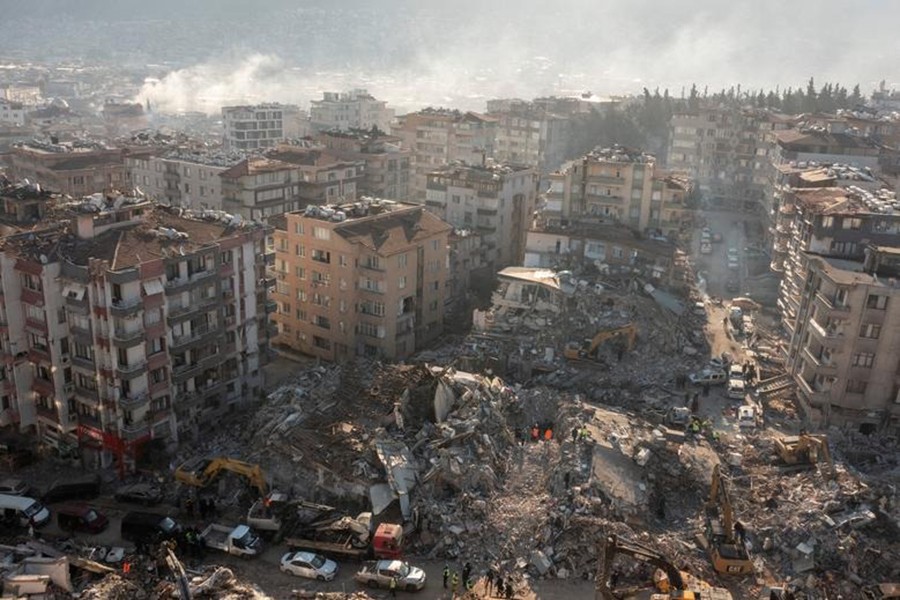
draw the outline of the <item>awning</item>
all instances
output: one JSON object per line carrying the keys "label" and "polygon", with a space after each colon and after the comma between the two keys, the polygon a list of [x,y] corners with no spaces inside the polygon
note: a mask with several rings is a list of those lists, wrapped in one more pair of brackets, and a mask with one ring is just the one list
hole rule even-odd
{"label": "awning", "polygon": [[157,279],[150,280],[142,282],[144,292],[148,295],[160,294],[164,292],[164,287],[162,283]]}
{"label": "awning", "polygon": [[83,299],[86,292],[86,286],[76,283],[69,283],[64,287],[63,292],[63,297],[71,298],[80,301]]}

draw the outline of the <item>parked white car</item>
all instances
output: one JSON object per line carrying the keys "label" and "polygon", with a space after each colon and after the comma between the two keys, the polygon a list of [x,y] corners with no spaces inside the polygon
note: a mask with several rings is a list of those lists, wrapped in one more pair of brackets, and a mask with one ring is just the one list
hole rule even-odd
{"label": "parked white car", "polygon": [[285,554],[281,559],[280,571],[297,576],[322,581],[330,581],[334,579],[337,573],[338,565],[333,561],[315,553],[299,551]]}
{"label": "parked white car", "polygon": [[696,373],[690,374],[689,379],[692,384],[699,385],[707,384],[714,385],[727,383],[727,375],[723,370],[717,369],[704,369]]}

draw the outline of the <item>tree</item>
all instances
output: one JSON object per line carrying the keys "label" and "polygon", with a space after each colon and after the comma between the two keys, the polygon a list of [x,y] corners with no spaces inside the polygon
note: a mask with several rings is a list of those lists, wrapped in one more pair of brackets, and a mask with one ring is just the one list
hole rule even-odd
{"label": "tree", "polygon": [[818,103],[817,94],[815,88],[814,78],[810,77],[807,86],[806,95],[804,99],[801,103],[801,109],[807,113],[815,113],[818,109]]}

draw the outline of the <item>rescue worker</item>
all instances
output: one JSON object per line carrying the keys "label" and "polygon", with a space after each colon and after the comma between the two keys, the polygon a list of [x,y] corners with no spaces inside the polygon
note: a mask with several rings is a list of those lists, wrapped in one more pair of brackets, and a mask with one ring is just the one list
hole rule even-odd
{"label": "rescue worker", "polygon": [[540,436],[540,430],[537,423],[536,423],[532,426],[531,431],[531,439],[533,442],[537,442]]}
{"label": "rescue worker", "polygon": [[457,590],[459,586],[459,574],[454,571],[451,578],[451,590],[452,596],[450,597],[455,597]]}
{"label": "rescue worker", "polygon": [[442,575],[443,575],[443,589],[447,589],[448,585],[448,581],[450,576],[450,572],[449,565],[445,563],[445,564]]}
{"label": "rescue worker", "polygon": [[396,597],[397,581],[397,577],[391,577],[390,581],[389,586],[391,597]]}
{"label": "rescue worker", "polygon": [[493,568],[489,567],[486,572],[485,577],[485,593],[489,598],[491,593],[495,575]]}

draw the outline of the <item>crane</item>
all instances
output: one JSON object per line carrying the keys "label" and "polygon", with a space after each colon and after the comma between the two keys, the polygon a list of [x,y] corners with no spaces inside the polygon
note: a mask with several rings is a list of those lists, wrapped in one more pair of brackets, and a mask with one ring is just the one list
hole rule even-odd
{"label": "crane", "polygon": [[714,569],[719,573],[744,575],[753,573],[754,567],[751,557],[742,539],[737,539],[733,510],[728,490],[720,471],[718,463],[713,470],[709,497],[705,505],[706,517],[705,533],[700,538],[701,544],[706,548]]}
{"label": "crane", "polygon": [[614,535],[608,535],[599,554],[598,571],[595,593],[596,600],[615,600],[619,598],[638,598],[637,590],[621,591],[615,591],[610,584],[610,578],[615,557],[621,554],[649,564],[655,567],[654,582],[657,590],[670,600],[733,600],[729,591],[721,588],[715,588],[687,573],[681,571],[659,553],[652,549],[633,542],[621,541]]}

